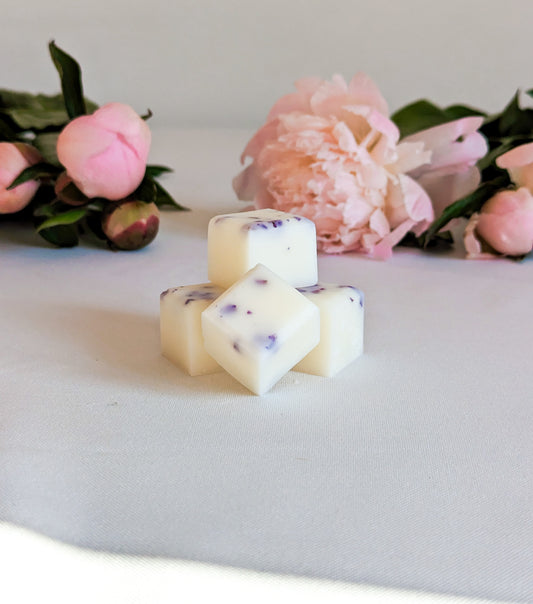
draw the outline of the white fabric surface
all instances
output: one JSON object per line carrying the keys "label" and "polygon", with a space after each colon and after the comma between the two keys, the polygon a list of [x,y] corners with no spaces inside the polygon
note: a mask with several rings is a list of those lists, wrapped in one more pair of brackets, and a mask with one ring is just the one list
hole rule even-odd
{"label": "white fabric surface", "polygon": [[206,228],[210,216],[242,207],[231,192],[231,179],[238,169],[237,159],[249,131],[155,131],[151,162],[172,165],[177,171],[163,183],[191,213],[164,212],[160,234],[150,247],[134,253],[116,253],[84,245],[74,249],[51,249],[27,228],[0,222],[1,393],[0,414],[0,520],[69,544],[114,553],[187,560],[253,570],[476,598],[533,601],[532,354],[533,262],[465,261],[459,251],[441,256],[400,249],[388,262],[371,261],[354,255],[319,257],[321,280],[357,285],[366,295],[366,355],[331,379],[290,372],[263,398],[252,395],[225,373],[191,378],[160,356],[158,327],[159,293],[170,286],[206,281]]}

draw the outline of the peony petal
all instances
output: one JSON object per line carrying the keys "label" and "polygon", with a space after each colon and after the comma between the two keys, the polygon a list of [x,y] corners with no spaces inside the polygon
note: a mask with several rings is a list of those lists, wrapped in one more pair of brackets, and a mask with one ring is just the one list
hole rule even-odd
{"label": "peony petal", "polygon": [[383,237],[390,233],[391,229],[386,217],[382,210],[378,208],[372,214],[370,218],[369,225],[372,230],[381,237]]}
{"label": "peony petal", "polygon": [[321,84],[323,82],[318,78],[305,78],[297,81],[295,84],[297,91],[286,95],[280,98],[271,109],[267,117],[267,123],[283,114],[294,112],[302,112],[311,113],[311,108],[310,101],[311,97]]}
{"label": "peony petal", "polygon": [[519,187],[526,187],[533,192],[533,143],[528,143],[519,146],[503,154],[496,159],[496,163],[500,168],[508,170],[511,180]]}
{"label": "peony petal", "polygon": [[279,123],[278,119],[273,120],[268,122],[261,127],[253,136],[247,144],[240,158],[241,163],[244,163],[246,157],[251,157],[252,159],[256,159],[258,155],[265,145],[272,141],[276,140],[278,135]]}
{"label": "peony petal", "polygon": [[388,170],[396,174],[409,172],[425,164],[429,164],[431,160],[432,152],[426,149],[423,142],[401,142],[396,146],[397,158],[394,163],[387,166]]}
{"label": "peony petal", "polygon": [[312,95],[310,101],[311,112],[319,116],[326,117],[335,116],[342,104],[346,102],[348,89],[344,78],[336,73],[333,77],[331,82],[325,81],[320,85]]}
{"label": "peony petal", "polygon": [[333,133],[337,140],[339,145],[339,148],[343,151],[351,153],[356,153],[358,149],[357,143],[352,132],[344,122],[338,122],[333,129]]}
{"label": "peony petal", "polygon": [[475,191],[479,185],[481,180],[479,169],[475,165],[465,172],[450,174],[442,174],[438,172],[429,172],[421,175],[417,181],[429,195],[433,206],[435,215],[439,216],[450,204]]}
{"label": "peony petal", "polygon": [[390,258],[392,254],[392,248],[398,244],[413,227],[416,223],[411,219],[407,219],[382,239],[378,244],[374,246],[369,255],[374,258],[384,260]]}
{"label": "peony petal", "polygon": [[459,142],[452,142],[448,146],[434,149],[431,161],[431,170],[439,170],[442,172],[451,173],[465,170],[474,165],[480,158],[485,156],[488,150],[488,146],[485,138],[480,134],[476,132],[469,135]]}
{"label": "peony petal", "polygon": [[238,199],[242,201],[253,201],[257,191],[260,187],[261,179],[256,167],[255,164],[251,164],[233,178],[232,185]]}
{"label": "peony petal", "polygon": [[501,155],[495,160],[498,167],[505,169],[520,167],[533,163],[533,142],[521,145],[520,145]]}
{"label": "peony petal", "polygon": [[473,116],[475,117],[466,117],[423,130],[404,138],[403,142],[423,142],[428,149],[433,150],[445,146],[477,131],[481,126],[483,122],[483,117]]}
{"label": "peony petal", "polygon": [[385,213],[392,227],[395,228],[408,219],[412,219],[417,226],[417,232],[423,232],[434,219],[434,213],[430,198],[422,187],[414,180],[408,176],[404,175],[399,175],[397,183],[391,183],[389,187]]}
{"label": "peony petal", "polygon": [[348,93],[354,99],[354,104],[363,105],[367,105],[375,109],[387,117],[389,113],[388,105],[386,101],[379,90],[379,89],[372,79],[362,72],[358,72],[353,77],[348,86]]}

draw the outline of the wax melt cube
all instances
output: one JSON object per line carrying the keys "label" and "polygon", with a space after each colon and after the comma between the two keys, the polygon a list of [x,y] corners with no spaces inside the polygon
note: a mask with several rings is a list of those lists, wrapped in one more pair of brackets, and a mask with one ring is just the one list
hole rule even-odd
{"label": "wax melt cube", "polygon": [[257,265],[212,303],[202,314],[202,328],[206,350],[231,375],[256,394],[262,394],[269,390],[277,381],[318,344],[320,331],[319,309],[285,281],[263,265]]}
{"label": "wax melt cube", "polygon": [[201,312],[207,308],[223,291],[220,287],[210,284],[189,285],[171,288],[163,292],[160,297],[160,327],[162,352],[170,361],[179,366],[191,375],[200,375],[220,371],[221,367],[216,362],[205,350],[201,328]]}
{"label": "wax melt cube", "polygon": [[248,271],[260,263],[266,266],[294,287],[315,284],[317,279],[316,229],[314,223],[306,218],[270,209],[264,209],[216,216],[211,219],[208,228],[208,274],[211,281],[225,288],[229,287]]}
{"label": "wax melt cube", "polygon": [[307,299],[315,304],[320,311],[320,321],[321,325],[320,342],[307,356],[293,368],[298,371],[329,377],[333,376],[362,354],[363,350],[364,320],[364,294],[355,287],[330,284],[318,283],[316,286],[297,288]]}

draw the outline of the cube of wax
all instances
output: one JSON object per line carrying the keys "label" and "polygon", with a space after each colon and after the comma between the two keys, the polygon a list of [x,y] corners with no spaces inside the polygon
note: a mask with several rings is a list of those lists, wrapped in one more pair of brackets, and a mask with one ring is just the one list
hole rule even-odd
{"label": "cube of wax", "polygon": [[171,288],[162,293],[160,297],[160,325],[162,354],[172,362],[182,368],[191,375],[200,375],[220,371],[221,367],[216,362],[205,350],[201,328],[201,312],[205,309],[223,292],[222,288],[212,284],[198,284]]}
{"label": "cube of wax", "polygon": [[259,210],[216,216],[211,219],[208,228],[208,272],[209,280],[225,288],[229,287],[248,271],[260,263],[266,266],[294,287],[315,284],[317,279],[316,229],[313,222],[306,218],[270,209]]}
{"label": "cube of wax", "polygon": [[301,361],[293,368],[297,371],[328,377],[333,376],[362,354],[363,350],[364,320],[364,294],[353,286],[346,286],[320,283],[312,287],[299,288],[300,292],[317,306],[320,311],[321,334],[319,344]]}
{"label": "cube of wax", "polygon": [[206,350],[229,373],[254,393],[262,394],[269,390],[277,381],[318,344],[320,331],[319,309],[285,281],[263,265],[258,265],[247,273],[236,283],[226,291],[202,313],[202,328]]}

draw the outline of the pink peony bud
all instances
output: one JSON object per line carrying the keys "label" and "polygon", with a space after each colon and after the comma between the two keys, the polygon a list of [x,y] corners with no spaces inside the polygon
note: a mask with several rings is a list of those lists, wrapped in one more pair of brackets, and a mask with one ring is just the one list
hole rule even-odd
{"label": "pink peony bud", "polygon": [[490,257],[490,254],[484,253],[489,245],[488,252],[494,251],[502,255],[517,256],[529,253],[533,248],[533,197],[527,188],[523,187],[517,190],[506,190],[498,193],[483,205],[480,213],[473,215],[465,232],[465,247],[469,258],[483,258]]}
{"label": "pink peony bud", "polygon": [[507,170],[511,179],[517,187],[526,187],[533,192],[533,143],[528,143],[514,148],[498,157],[495,163],[501,168]]}
{"label": "pink peony bud", "polygon": [[88,201],[88,199],[74,184],[72,180],[66,172],[62,172],[58,177],[55,184],[54,189],[56,195],[59,200],[69,205],[77,206],[82,205]]}
{"label": "pink peony bud", "polygon": [[140,184],[144,176],[151,139],[151,133],[145,121],[129,106],[121,103],[110,103],[100,108],[91,115],[78,117],[69,123],[59,135],[57,143],[57,152],[59,160],[77,187],[89,198],[101,197],[111,200],[123,199],[134,191]]}
{"label": "pink peony bud", "polygon": [[114,246],[123,250],[133,250],[141,248],[149,244],[156,236],[159,226],[159,211],[155,203],[148,203],[140,201],[126,201],[120,204],[109,206],[102,219],[102,227],[105,235]]}
{"label": "pink peony bud", "polygon": [[29,181],[7,191],[7,189],[19,174],[28,167],[37,163],[41,160],[41,156],[35,148],[29,145],[22,143],[18,143],[0,142],[0,214],[7,213],[13,213],[22,209],[30,202],[38,188],[39,184],[36,180]]}

